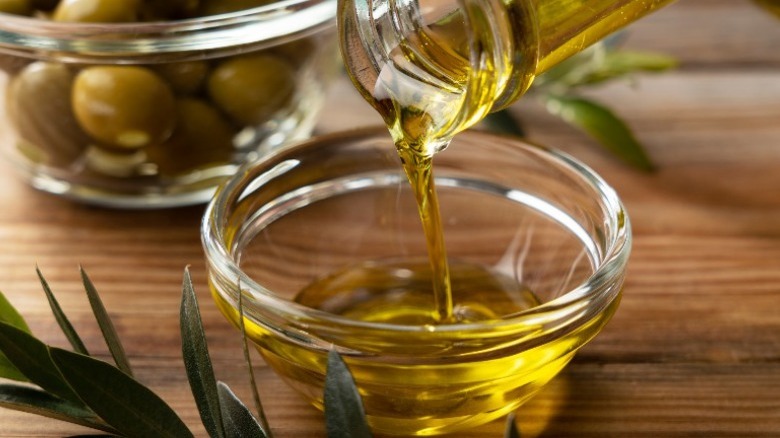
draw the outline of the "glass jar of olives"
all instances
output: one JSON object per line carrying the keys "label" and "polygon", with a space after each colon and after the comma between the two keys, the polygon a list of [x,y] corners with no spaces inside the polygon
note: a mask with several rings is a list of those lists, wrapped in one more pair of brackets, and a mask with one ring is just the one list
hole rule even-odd
{"label": "glass jar of olives", "polygon": [[206,202],[216,186],[250,155],[262,154],[290,140],[310,135],[329,80],[338,70],[338,51],[335,39],[335,0],[0,0],[0,147],[35,188],[91,203],[122,208],[166,207]]}

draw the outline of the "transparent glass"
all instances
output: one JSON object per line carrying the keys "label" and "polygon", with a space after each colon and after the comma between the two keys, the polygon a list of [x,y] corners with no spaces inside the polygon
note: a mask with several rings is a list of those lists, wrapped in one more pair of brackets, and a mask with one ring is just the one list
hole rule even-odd
{"label": "transparent glass", "polygon": [[527,91],[535,77],[615,31],[671,2],[671,0],[345,0],[339,3],[339,26],[341,51],[353,82],[364,97],[384,118],[396,138],[419,140],[423,138],[431,149],[423,153],[430,154],[444,148],[453,135],[475,124],[489,112],[505,107],[515,101]]}
{"label": "transparent glass", "polygon": [[[592,339],[608,321],[618,305],[631,242],[629,222],[616,193],[586,167],[566,155],[508,138],[476,132],[461,133],[447,150],[436,156],[436,182],[452,275],[454,305],[464,322],[442,324],[418,323],[412,313],[434,305],[425,285],[431,283],[426,246],[413,196],[388,133],[382,128],[348,132],[315,138],[248,164],[221,188],[206,210],[201,229],[212,295],[227,318],[237,325],[239,285],[243,293],[246,332],[271,367],[306,399],[321,408],[327,352],[334,348],[345,357],[363,397],[370,425],[378,434],[427,435],[447,433],[489,422],[517,408],[560,371],[580,347]],[[398,309],[410,319],[393,322],[361,318],[379,307],[391,314]]]}
{"label": "transparent glass", "polygon": [[238,164],[275,148],[286,141],[310,136],[328,84],[340,65],[335,34],[336,0],[283,0],[261,7],[212,16],[171,21],[115,24],[67,23],[0,14],[0,96],[0,147],[21,174],[37,189],[90,203],[121,208],[155,208],[207,202],[217,185],[236,170]]}

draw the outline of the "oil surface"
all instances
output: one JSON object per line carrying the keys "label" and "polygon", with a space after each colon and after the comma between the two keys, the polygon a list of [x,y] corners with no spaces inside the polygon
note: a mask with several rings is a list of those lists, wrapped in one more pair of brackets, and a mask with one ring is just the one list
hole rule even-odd
{"label": "oil surface", "polygon": [[[400,260],[396,261],[368,262],[342,270],[311,284],[299,293],[295,301],[306,306],[349,318],[380,323],[412,325],[436,324],[441,321],[431,305],[431,297],[435,294],[436,274],[427,261]],[[500,319],[504,317],[540,305],[538,298],[515,279],[478,265],[454,262],[449,265],[449,276],[452,286],[449,292],[452,299],[451,322],[466,323]]]}

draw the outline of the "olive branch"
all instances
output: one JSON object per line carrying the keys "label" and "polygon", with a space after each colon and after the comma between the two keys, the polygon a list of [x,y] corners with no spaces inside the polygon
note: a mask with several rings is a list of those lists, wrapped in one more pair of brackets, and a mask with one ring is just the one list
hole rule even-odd
{"label": "olive branch", "polygon": [[[150,389],[135,378],[119,336],[95,287],[84,270],[79,270],[89,303],[114,363],[109,363],[92,356],[60,306],[40,270],[35,268],[55,319],[70,344],[70,350],[46,344],[34,336],[24,318],[0,292],[0,379],[0,407],[21,411],[83,426],[119,437],[155,437],[185,438],[194,436],[175,411]],[[248,367],[249,383],[253,395],[255,412],[248,408],[225,383],[216,379],[209,353],[196,295],[188,268],[184,272],[180,313],[182,353],[188,380],[204,427],[211,438],[272,438],[273,434],[263,411],[254,375],[244,323],[243,306],[243,292],[239,293],[239,317],[244,357]],[[329,350],[324,390],[325,427],[329,438],[366,438],[372,436],[366,417],[361,397],[346,363],[335,350]],[[507,418],[505,438],[520,438],[513,414]]]}

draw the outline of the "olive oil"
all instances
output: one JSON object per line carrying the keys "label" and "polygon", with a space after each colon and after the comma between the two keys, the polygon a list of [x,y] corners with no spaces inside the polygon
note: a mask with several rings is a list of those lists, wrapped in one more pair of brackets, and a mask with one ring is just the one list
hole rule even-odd
{"label": "olive oil", "polygon": [[[345,353],[344,357],[358,385],[369,422],[374,432],[383,435],[421,436],[442,434],[480,425],[509,413],[531,398],[569,362],[579,347],[595,336],[611,317],[619,304],[619,298],[587,322],[549,342],[528,348],[522,340],[545,332],[544,327],[527,323],[522,327],[502,327],[503,333],[488,326],[481,332],[454,332],[435,343],[437,327],[430,314],[431,273],[428,261],[404,261],[368,263],[343,270],[310,285],[299,294],[296,302],[373,324],[380,328],[355,331],[336,327],[328,332],[312,327],[307,330],[349,352],[360,351],[358,355]],[[535,295],[509,278],[480,267],[452,262],[452,293],[457,303],[453,315],[465,324],[508,316],[507,312],[527,310],[539,303]],[[269,366],[294,389],[316,406],[322,409],[327,352],[297,340],[294,331],[282,337],[268,326],[245,319],[245,330]],[[228,302],[214,289],[214,297],[222,312],[235,323],[239,316],[235,306]],[[390,328],[399,324],[420,327],[422,331],[399,332]]]}
{"label": "olive oil", "polygon": [[[431,297],[436,294],[436,277],[441,274],[425,260],[391,260],[387,261],[368,261],[358,266],[351,266],[309,285],[297,295],[295,302],[340,316],[378,323],[414,325],[433,325],[441,322],[431,309]],[[528,309],[540,304],[539,299],[528,289],[513,278],[479,265],[455,262],[448,264],[448,273],[452,288],[447,291],[455,304],[449,311],[450,320],[455,323],[468,323],[499,319]]]}

